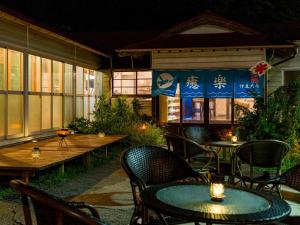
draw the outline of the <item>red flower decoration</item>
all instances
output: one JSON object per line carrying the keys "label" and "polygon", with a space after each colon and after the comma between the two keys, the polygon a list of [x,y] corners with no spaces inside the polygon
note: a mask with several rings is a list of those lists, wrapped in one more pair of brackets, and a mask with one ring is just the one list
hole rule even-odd
{"label": "red flower decoration", "polygon": [[254,74],[256,74],[260,76],[264,74],[265,74],[265,72],[269,70],[272,67],[269,64],[263,61],[261,62],[259,62],[255,64],[255,65],[250,68],[250,71]]}

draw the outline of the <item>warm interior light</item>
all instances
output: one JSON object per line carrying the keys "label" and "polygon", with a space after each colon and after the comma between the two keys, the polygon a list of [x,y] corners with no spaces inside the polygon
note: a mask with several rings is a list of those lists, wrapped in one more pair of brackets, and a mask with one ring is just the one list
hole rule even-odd
{"label": "warm interior light", "polygon": [[213,177],[212,175],[210,186],[210,194],[211,200],[216,201],[223,201],[225,196],[224,193],[225,193],[224,182],[224,177],[222,176],[218,176],[214,175]]}
{"label": "warm interior light", "polygon": [[231,138],[231,142],[234,143],[236,143],[238,140],[237,136],[232,136]]}

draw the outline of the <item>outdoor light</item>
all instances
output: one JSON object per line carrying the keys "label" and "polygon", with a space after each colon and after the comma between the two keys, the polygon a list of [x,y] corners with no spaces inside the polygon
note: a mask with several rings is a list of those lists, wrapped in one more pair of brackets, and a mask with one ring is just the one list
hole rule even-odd
{"label": "outdoor light", "polygon": [[144,122],[141,127],[141,130],[144,131],[146,130],[147,126]]}
{"label": "outdoor light", "polygon": [[105,133],[103,132],[99,132],[98,135],[98,137],[102,138],[105,137]]}
{"label": "outdoor light", "polygon": [[213,175],[211,176],[210,189],[210,196],[212,201],[216,201],[220,202],[224,200],[225,197],[224,192],[225,191],[224,184],[224,177],[219,175]]}
{"label": "outdoor light", "polygon": [[40,156],[40,150],[38,144],[37,146],[37,142],[38,141],[34,140],[31,142],[35,144],[34,145],[32,151],[32,158],[34,159],[38,159]]}
{"label": "outdoor light", "polygon": [[67,143],[65,139],[70,133],[69,129],[67,128],[61,128],[61,129],[56,131],[56,133],[60,138],[59,143],[59,145],[61,148],[64,142],[67,147]]}
{"label": "outdoor light", "polygon": [[236,143],[238,140],[237,136],[233,135],[231,138],[231,142],[234,143]]}

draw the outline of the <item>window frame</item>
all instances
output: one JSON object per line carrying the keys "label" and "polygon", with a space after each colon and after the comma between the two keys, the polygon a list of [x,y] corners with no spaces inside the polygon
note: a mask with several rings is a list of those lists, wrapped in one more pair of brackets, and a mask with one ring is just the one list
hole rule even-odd
{"label": "window frame", "polygon": [[[133,97],[151,97],[152,78],[152,73],[153,71],[149,69],[138,69],[134,70],[115,70],[113,71],[112,80],[112,90],[111,88],[112,97],[124,96]],[[134,94],[124,94],[122,93],[118,94],[114,93],[115,86],[114,83],[115,80],[117,80],[121,82],[121,86],[119,87],[118,85],[117,87],[121,88],[121,92],[122,91],[122,87],[131,88],[131,87],[134,88]],[[115,79],[114,77],[114,73],[116,72],[121,72],[119,73],[126,72],[131,72],[135,73],[135,79]],[[138,79],[138,73],[140,72],[149,72],[151,73],[151,77],[148,79],[146,78]],[[139,87],[143,88],[144,87],[149,87],[150,89],[150,90],[149,94],[139,94],[138,91]],[[136,86],[122,86],[122,81],[125,80],[130,80],[134,81],[135,85]],[[139,86],[138,84],[138,80],[149,80],[150,82],[150,86]]]}

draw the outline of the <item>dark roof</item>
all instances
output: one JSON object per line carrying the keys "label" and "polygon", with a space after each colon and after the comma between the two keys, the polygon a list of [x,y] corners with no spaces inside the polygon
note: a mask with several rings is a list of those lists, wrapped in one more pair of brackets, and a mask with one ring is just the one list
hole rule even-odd
{"label": "dark roof", "polygon": [[125,45],[124,49],[145,49],[166,48],[196,48],[219,47],[229,47],[252,46],[262,46],[271,45],[271,42],[263,35],[245,35],[237,33],[224,33],[220,34],[188,34],[182,35],[180,34],[165,38],[158,38],[143,42],[126,46]]}
{"label": "dark roof", "polygon": [[[231,47],[254,46],[258,46],[283,45],[288,43],[283,39],[276,42],[276,43],[268,37],[265,33],[227,19],[209,11],[205,11],[198,16],[197,16],[178,24],[163,32],[154,38],[131,44],[130,44],[119,49],[148,49],[171,48],[196,48]],[[187,34],[183,32],[193,28],[201,26],[202,25],[211,25],[224,28],[229,31],[222,33],[198,34]]]}
{"label": "dark roof", "polygon": [[73,33],[69,36],[75,40],[96,49],[100,51],[106,52],[108,54],[113,54],[115,50],[134,43],[138,43],[142,41],[151,39],[155,37],[161,33],[161,30],[146,30],[142,31],[134,31],[112,32],[87,32]]}

